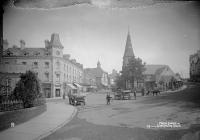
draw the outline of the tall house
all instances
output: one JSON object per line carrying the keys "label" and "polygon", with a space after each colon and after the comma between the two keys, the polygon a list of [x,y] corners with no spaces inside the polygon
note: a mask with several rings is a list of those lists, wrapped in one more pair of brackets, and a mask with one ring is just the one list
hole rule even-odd
{"label": "tall house", "polygon": [[200,82],[200,50],[199,50],[194,54],[190,55],[189,61],[190,63],[190,78],[191,80],[196,82]]}
{"label": "tall house", "polygon": [[132,45],[131,39],[130,32],[128,31],[126,43],[124,54],[123,59],[123,64],[122,69],[127,66],[130,58],[134,56]]}
{"label": "tall house", "polygon": [[64,46],[60,43],[59,34],[53,33],[50,40],[45,40],[45,47],[32,47],[26,46],[25,40],[20,40],[20,45],[19,47],[15,45],[10,48],[8,41],[4,40],[3,44],[4,48],[3,56],[1,56],[0,68],[0,84],[8,86],[13,90],[15,86],[19,79],[20,73],[24,73],[28,70],[34,71],[40,80],[42,92],[44,93],[47,98],[56,97],[60,97],[64,94],[67,94],[71,89],[71,88],[75,89],[74,85],[81,84],[83,76],[83,65],[79,63],[74,59],[70,59],[70,54],[63,54]]}

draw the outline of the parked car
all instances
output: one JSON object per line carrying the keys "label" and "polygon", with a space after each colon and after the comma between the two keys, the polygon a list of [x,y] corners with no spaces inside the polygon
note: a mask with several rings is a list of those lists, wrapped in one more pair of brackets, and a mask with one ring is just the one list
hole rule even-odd
{"label": "parked car", "polygon": [[86,104],[85,101],[85,96],[78,94],[73,94],[69,96],[69,104],[76,106],[79,105],[85,105]]}
{"label": "parked car", "polygon": [[125,99],[130,100],[131,98],[131,90],[123,90],[122,93],[122,98]]}
{"label": "parked car", "polygon": [[114,97],[114,99],[119,100],[123,100],[127,99],[130,100],[131,98],[131,90],[117,90],[119,91],[115,92]]}

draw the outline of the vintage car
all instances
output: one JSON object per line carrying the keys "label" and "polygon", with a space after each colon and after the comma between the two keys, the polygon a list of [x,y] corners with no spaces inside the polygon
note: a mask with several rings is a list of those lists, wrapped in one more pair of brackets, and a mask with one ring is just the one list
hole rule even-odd
{"label": "vintage car", "polygon": [[119,91],[115,92],[114,97],[114,99],[119,100],[123,100],[127,99],[130,100],[131,98],[131,91],[129,90],[117,90]]}
{"label": "vintage car", "polygon": [[131,90],[123,90],[122,93],[122,97],[123,99],[127,99],[130,100],[131,98]]}
{"label": "vintage car", "polygon": [[114,99],[117,100],[121,100],[122,98],[122,94],[119,92],[115,92],[114,95]]}
{"label": "vintage car", "polygon": [[84,95],[76,94],[70,94],[72,95],[68,95],[69,100],[69,104],[76,106],[79,105],[85,105],[86,104],[85,101],[85,96]]}

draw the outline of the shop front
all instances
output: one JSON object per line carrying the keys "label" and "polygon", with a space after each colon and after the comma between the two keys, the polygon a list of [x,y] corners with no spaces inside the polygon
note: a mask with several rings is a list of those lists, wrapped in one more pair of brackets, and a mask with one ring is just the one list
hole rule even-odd
{"label": "shop front", "polygon": [[51,83],[42,83],[42,91],[44,94],[45,98],[51,98],[52,96],[51,92],[52,94],[51,89]]}

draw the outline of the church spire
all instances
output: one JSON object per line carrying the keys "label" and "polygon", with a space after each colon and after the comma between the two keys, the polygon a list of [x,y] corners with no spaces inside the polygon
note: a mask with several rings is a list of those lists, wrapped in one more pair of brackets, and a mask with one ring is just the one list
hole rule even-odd
{"label": "church spire", "polygon": [[133,49],[132,46],[130,33],[128,28],[128,31],[126,43],[124,54],[123,59],[123,67],[126,66],[127,66],[128,62],[131,57],[134,57]]}
{"label": "church spire", "polygon": [[124,55],[124,57],[130,57],[134,56],[132,45],[131,40],[130,33],[128,29],[128,31],[126,43]]}

